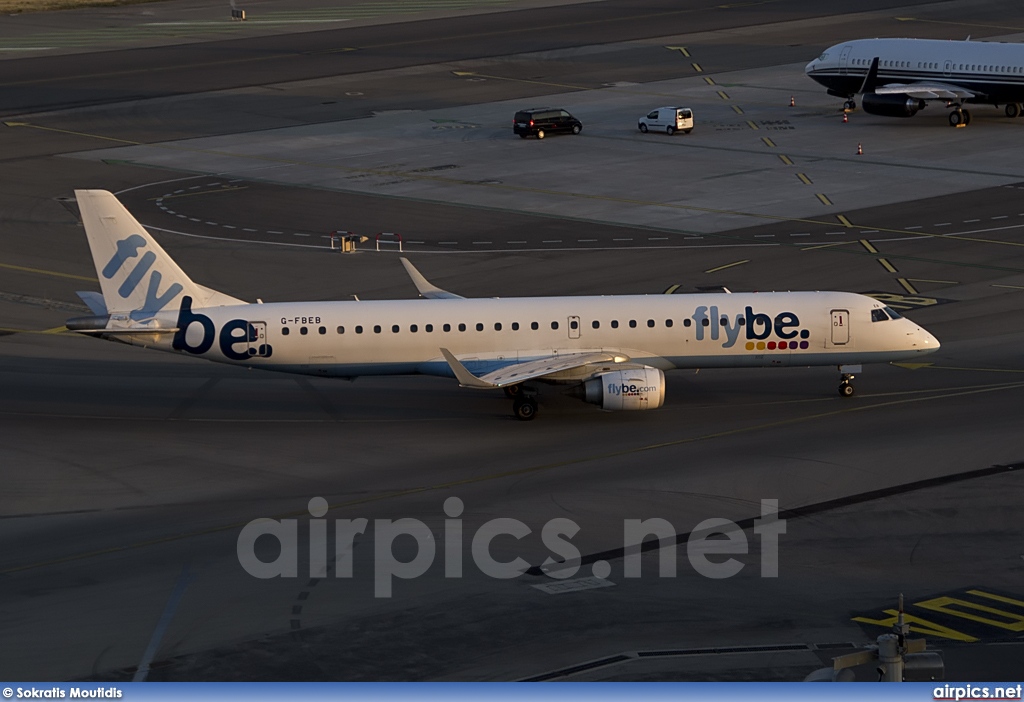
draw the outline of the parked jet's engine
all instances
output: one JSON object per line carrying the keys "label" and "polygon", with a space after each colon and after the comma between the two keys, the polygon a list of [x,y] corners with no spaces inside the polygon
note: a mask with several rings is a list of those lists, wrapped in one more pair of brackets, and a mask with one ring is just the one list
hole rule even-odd
{"label": "parked jet's engine", "polygon": [[862,96],[862,106],[865,112],[876,115],[894,117],[911,117],[925,107],[925,101],[912,98],[905,95],[893,94],[883,94],[867,93]]}
{"label": "parked jet's engine", "polygon": [[665,375],[660,369],[648,367],[638,369],[608,372],[586,381],[583,385],[583,399],[588,402],[600,405],[607,410],[644,410],[657,408],[663,406],[665,394]]}

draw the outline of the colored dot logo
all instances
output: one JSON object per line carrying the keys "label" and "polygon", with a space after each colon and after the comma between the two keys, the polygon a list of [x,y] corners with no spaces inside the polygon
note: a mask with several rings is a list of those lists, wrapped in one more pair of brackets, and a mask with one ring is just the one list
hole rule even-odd
{"label": "colored dot logo", "polygon": [[750,351],[755,350],[786,350],[809,349],[809,341],[783,341],[777,342],[773,341],[765,342],[761,341],[759,342],[747,342],[745,346],[746,350]]}

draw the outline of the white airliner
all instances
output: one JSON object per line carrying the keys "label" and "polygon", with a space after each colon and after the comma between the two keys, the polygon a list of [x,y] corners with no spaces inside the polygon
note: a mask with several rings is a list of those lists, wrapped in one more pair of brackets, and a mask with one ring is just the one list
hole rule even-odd
{"label": "white airliner", "polygon": [[862,94],[862,107],[868,113],[885,116],[911,117],[933,100],[943,101],[951,109],[949,120],[950,126],[966,126],[972,119],[965,103],[1004,105],[1006,116],[1013,118],[1021,115],[1024,101],[1024,45],[1011,43],[909,39],[861,39],[838,44],[829,48],[806,66],[805,72],[812,79],[828,88],[828,95],[847,98],[846,109],[855,109],[855,95]]}
{"label": "white airliner", "polygon": [[247,367],[329,377],[400,374],[422,374],[456,378],[463,387],[504,390],[513,400],[514,415],[523,420],[534,418],[538,406],[526,381],[572,384],[576,396],[610,410],[640,410],[661,407],[665,392],[664,371],[681,368],[839,365],[842,396],[853,395],[852,379],[862,363],[907,360],[939,349],[939,342],[928,332],[871,297],[843,292],[734,293],[487,299],[466,299],[433,286],[405,259],[401,259],[423,300],[377,301],[323,301],[250,304],[194,283],[109,191],[80,189],[76,194],[102,291],[78,293],[96,316],[67,320],[68,330]]}

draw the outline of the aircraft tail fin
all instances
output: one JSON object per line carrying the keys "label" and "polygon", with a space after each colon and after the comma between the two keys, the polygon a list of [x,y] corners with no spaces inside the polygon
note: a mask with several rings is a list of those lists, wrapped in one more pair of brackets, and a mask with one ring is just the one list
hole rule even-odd
{"label": "aircraft tail fin", "polygon": [[105,308],[111,313],[128,313],[132,320],[139,321],[153,317],[160,310],[177,307],[183,295],[191,297],[195,307],[245,303],[194,283],[111,192],[100,190],[75,190],[76,196],[100,283]]}

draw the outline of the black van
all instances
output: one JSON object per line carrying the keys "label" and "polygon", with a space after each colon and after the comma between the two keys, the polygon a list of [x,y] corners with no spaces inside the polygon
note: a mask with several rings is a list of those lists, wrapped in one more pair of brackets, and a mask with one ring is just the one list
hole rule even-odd
{"label": "black van", "polygon": [[513,132],[523,138],[533,135],[542,140],[549,133],[566,132],[578,135],[582,130],[582,123],[565,110],[552,108],[534,108],[516,112],[513,123]]}

